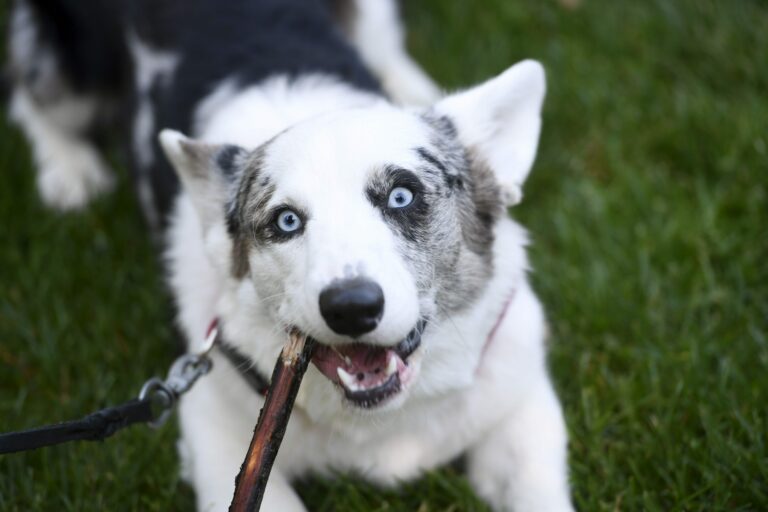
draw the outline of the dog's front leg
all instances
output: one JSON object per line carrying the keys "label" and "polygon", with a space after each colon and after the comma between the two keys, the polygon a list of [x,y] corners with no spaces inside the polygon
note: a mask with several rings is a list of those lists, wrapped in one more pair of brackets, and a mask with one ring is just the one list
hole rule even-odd
{"label": "dog's front leg", "polygon": [[[194,488],[197,496],[197,509],[201,512],[227,511],[235,490],[235,478],[245,457],[261,403],[254,403],[251,389],[241,389],[242,397],[237,394],[237,380],[233,383],[226,379],[225,365],[215,365],[212,372],[182,399],[179,410],[182,435],[179,445],[183,476]],[[286,477],[276,464],[271,473],[261,508],[262,512],[304,512],[305,508]],[[222,393],[222,389],[229,389],[229,395]]]}
{"label": "dog's front leg", "polygon": [[[192,466],[186,468],[197,495],[197,509],[201,512],[227,511],[234,494],[236,476],[245,456],[247,446],[232,446],[224,433],[220,435],[212,438],[205,445],[193,447],[183,446],[189,439],[182,439],[180,445],[185,464]],[[262,512],[304,512],[306,509],[286,478],[278,468],[273,468],[269,478],[261,508]],[[188,448],[190,452],[184,453]]]}
{"label": "dog's front leg", "polygon": [[468,452],[469,477],[477,493],[492,505],[494,511],[525,512],[573,512],[569,494],[566,461],[566,430],[560,405],[546,377],[520,404]]}
{"label": "dog's front leg", "polygon": [[[304,506],[286,478],[278,469],[272,469],[260,509],[263,512],[306,512]],[[206,481],[197,483],[196,487],[198,491],[197,502],[199,512],[206,512],[227,511],[234,493],[234,477],[222,479],[217,475],[209,474]]]}

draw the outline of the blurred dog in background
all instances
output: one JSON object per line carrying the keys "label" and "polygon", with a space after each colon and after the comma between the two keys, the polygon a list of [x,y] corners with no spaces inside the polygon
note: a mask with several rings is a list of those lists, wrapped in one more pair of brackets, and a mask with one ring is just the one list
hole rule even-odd
{"label": "blurred dog in background", "polygon": [[217,319],[225,340],[214,354],[215,369],[182,400],[180,453],[185,476],[196,490],[199,510],[226,510],[262,401],[259,383],[270,373],[288,330],[296,327],[320,343],[301,389],[265,498],[264,510],[304,510],[289,481],[304,474],[349,471],[388,486],[465,455],[474,489],[497,510],[571,511],[566,471],[566,436],[561,410],[546,371],[544,314],[526,279],[525,231],[505,215],[506,208],[517,203],[536,152],[545,84],[542,66],[529,60],[474,88],[441,98],[435,85],[405,52],[396,6],[391,0],[17,0],[11,16],[10,43],[12,80],[11,115],[28,137],[37,166],[37,183],[44,202],[60,210],[78,208],[113,184],[112,174],[97,147],[104,127],[122,126],[138,195],[151,230],[164,241],[169,280],[189,350],[196,350],[212,320]]}

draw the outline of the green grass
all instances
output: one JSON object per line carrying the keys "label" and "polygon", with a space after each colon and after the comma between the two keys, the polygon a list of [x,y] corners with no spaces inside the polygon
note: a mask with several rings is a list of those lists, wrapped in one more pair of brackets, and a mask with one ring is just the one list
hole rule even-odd
{"label": "green grass", "polygon": [[[524,57],[539,58],[548,70],[549,89],[539,158],[527,185],[525,202],[512,212],[533,232],[533,281],[546,306],[552,326],[551,370],[566,411],[569,429],[571,478],[577,507],[582,511],[768,510],[768,29],[768,4],[754,0],[649,0],[643,1],[585,0],[577,10],[564,9],[557,1],[500,0],[480,2],[427,0],[406,3],[411,48],[418,59],[446,87],[464,86],[486,78]],[[176,351],[159,265],[125,175],[116,192],[82,214],[57,216],[41,208],[35,192],[27,147],[15,130],[0,126],[0,430],[16,429],[77,416],[133,395],[146,376],[162,373]],[[156,431],[137,426],[102,444],[75,444],[0,458],[0,510],[190,510],[193,493],[179,481],[172,425]],[[395,493],[344,478],[329,483],[309,481],[300,490],[311,510],[450,511],[483,509],[457,470],[439,470]]]}

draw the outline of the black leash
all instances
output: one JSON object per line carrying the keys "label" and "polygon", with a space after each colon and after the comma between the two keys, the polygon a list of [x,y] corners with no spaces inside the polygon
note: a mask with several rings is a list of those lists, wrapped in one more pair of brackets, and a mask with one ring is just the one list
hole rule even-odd
{"label": "black leash", "polygon": [[156,419],[152,407],[151,401],[134,399],[118,406],[104,409],[91,414],[80,420],[66,422],[23,431],[0,434],[0,454],[5,454],[30,450],[77,440],[102,440],[110,436],[119,430],[135,423],[146,423]]}
{"label": "black leash", "polygon": [[22,431],[0,434],[0,454],[5,454],[30,450],[79,440],[98,441],[108,438],[118,431],[136,423],[146,423],[154,427],[158,427],[165,423],[182,394],[188,391],[198,378],[208,373],[213,365],[208,353],[215,345],[241,374],[249,385],[260,394],[265,395],[270,382],[255,369],[251,360],[229,345],[222,342],[219,335],[218,322],[214,320],[208,330],[203,350],[196,354],[184,354],[174,361],[165,380],[153,377],[144,384],[138,397],[122,404],[97,411],[79,420],[69,421]]}

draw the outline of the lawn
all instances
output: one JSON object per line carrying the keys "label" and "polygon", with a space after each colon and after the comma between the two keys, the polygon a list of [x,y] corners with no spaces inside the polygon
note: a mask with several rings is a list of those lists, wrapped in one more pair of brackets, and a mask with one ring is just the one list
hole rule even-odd
{"label": "lawn", "polygon": [[[539,58],[547,68],[549,85],[539,157],[525,190],[525,202],[511,211],[532,233],[533,280],[548,311],[552,331],[550,367],[566,412],[570,435],[571,478],[576,506],[583,511],[768,511],[768,4],[757,0],[582,0],[486,0],[482,2],[427,0],[405,3],[410,47],[419,61],[447,88],[461,87],[489,77],[520,58]],[[59,216],[44,209],[36,196],[27,146],[16,130],[0,126],[0,432],[74,417],[133,396],[147,376],[163,373],[177,350],[162,273],[124,171],[117,190],[83,213]],[[81,443],[0,458],[0,511],[191,510],[194,495],[180,480],[174,446],[177,429],[172,423],[157,431],[137,426],[103,443]],[[397,492],[380,490],[350,479],[303,482],[300,490],[311,511],[441,511],[484,510],[457,469],[435,471]]]}

